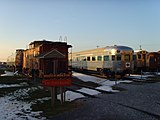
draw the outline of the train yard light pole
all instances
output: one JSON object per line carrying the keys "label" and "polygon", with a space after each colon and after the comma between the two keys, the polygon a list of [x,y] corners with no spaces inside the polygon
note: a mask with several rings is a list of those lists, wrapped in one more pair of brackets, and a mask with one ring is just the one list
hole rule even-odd
{"label": "train yard light pole", "polygon": [[143,72],[141,68],[141,70],[141,81],[142,79],[142,74]]}
{"label": "train yard light pole", "polygon": [[116,62],[115,74],[115,85],[117,85],[117,77],[116,79],[117,73],[117,66],[118,66]]}

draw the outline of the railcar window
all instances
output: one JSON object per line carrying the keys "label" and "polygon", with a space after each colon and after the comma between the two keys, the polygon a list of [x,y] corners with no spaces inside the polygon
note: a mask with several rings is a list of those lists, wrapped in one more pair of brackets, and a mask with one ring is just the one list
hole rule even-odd
{"label": "railcar window", "polygon": [[150,62],[155,62],[156,61],[154,57],[150,57]]}
{"label": "railcar window", "polygon": [[112,61],[116,60],[115,59],[115,55],[112,55]]}
{"label": "railcar window", "polygon": [[86,61],[86,57],[84,56],[82,56],[81,59],[81,61]]}
{"label": "railcar window", "polygon": [[104,56],[104,61],[109,61],[109,56]]}
{"label": "railcar window", "polygon": [[92,56],[92,61],[95,61],[96,59],[96,57],[94,56]]}
{"label": "railcar window", "polygon": [[136,60],[136,55],[133,55],[133,60]]}
{"label": "railcar window", "polygon": [[125,57],[125,61],[130,61],[130,55],[127,54],[123,57]]}
{"label": "railcar window", "polygon": [[98,56],[97,59],[98,61],[102,61],[102,56]]}
{"label": "railcar window", "polygon": [[141,59],[141,55],[139,53],[138,55],[138,59]]}
{"label": "railcar window", "polygon": [[79,58],[77,56],[76,61],[79,61]]}
{"label": "railcar window", "polygon": [[87,61],[90,61],[90,56],[88,56],[87,59]]}
{"label": "railcar window", "polygon": [[121,55],[117,55],[117,61],[121,61]]}

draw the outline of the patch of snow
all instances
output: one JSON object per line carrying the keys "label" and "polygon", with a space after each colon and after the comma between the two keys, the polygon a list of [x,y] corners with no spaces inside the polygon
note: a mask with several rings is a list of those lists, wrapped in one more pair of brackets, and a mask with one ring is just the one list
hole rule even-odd
{"label": "patch of snow", "polygon": [[[42,89],[43,87],[39,86],[41,87],[34,87],[30,88],[22,89],[17,90],[12,93],[10,93],[7,95],[3,97],[0,97],[0,120],[13,120],[11,119],[21,120],[25,119],[32,120],[44,120],[47,118],[41,116],[42,111],[33,112],[31,108],[32,104],[35,104],[37,102],[41,102],[41,103],[47,100],[51,99],[51,97],[49,97],[41,98],[29,103],[28,102],[24,102],[20,100],[17,100],[17,98],[24,100],[22,99],[28,96],[28,92],[30,91],[34,91],[38,89]],[[82,98],[85,97],[85,96],[79,93],[74,92],[70,91],[66,91],[66,101],[72,101],[78,98]],[[16,85],[10,85],[6,87],[8,87],[19,86],[15,84]],[[60,99],[60,95],[57,95],[58,99]],[[4,84],[3,88],[5,86]]]}
{"label": "patch of snow", "polygon": [[[111,86],[115,85],[115,80],[114,82],[112,79],[112,81],[108,79],[100,78],[92,76],[87,75],[80,73],[73,72],[73,76],[74,76],[85,82],[89,82],[88,81],[96,83],[100,85],[104,85]],[[133,81],[125,80],[117,80],[116,82],[119,83],[125,82],[128,83]]]}
{"label": "patch of snow", "polygon": [[32,103],[22,102],[23,101],[12,100],[14,99],[14,95],[7,95],[5,96],[0,98],[0,120],[14,120],[12,119],[20,120],[25,119],[40,120],[38,119],[43,120],[47,118],[45,118],[40,116],[40,115],[42,112],[43,111],[34,112],[30,111],[32,110],[31,107]]}
{"label": "patch of snow", "polygon": [[125,83],[129,83],[133,81],[125,80],[120,80],[116,81],[116,83],[115,82],[115,81],[106,80],[106,81],[100,83],[101,86],[102,84],[102,86],[95,88],[98,89],[111,92],[119,92],[118,90],[114,90],[113,91],[112,86],[116,85],[114,84]]}
{"label": "patch of snow", "polygon": [[42,98],[36,99],[36,103],[38,101],[43,101],[50,100],[52,98],[50,97],[44,97],[46,98]]}
{"label": "patch of snow", "polygon": [[[30,91],[34,91],[38,89],[40,89],[43,87],[33,87],[31,88],[21,89],[17,90],[12,93],[10,93],[7,95],[3,97],[0,97],[0,120],[14,120],[12,119],[21,120],[25,119],[32,120],[43,120],[47,119],[45,117],[41,117],[41,115],[39,115],[43,112],[41,111],[33,112],[31,108],[32,104],[34,104],[34,102],[29,102],[31,103],[20,101],[22,100],[17,100],[17,98],[24,100],[23,99],[23,98],[28,96],[28,92]],[[10,86],[11,88],[11,85]]]}
{"label": "patch of snow", "polygon": [[156,71],[158,72],[143,72],[143,75],[160,75],[160,72]]}
{"label": "patch of snow", "polygon": [[18,71],[15,72],[5,71],[4,70],[5,74],[1,74],[1,76],[11,76],[18,75]]}
{"label": "patch of snow", "polygon": [[36,88],[38,87],[30,87],[32,88],[21,89],[17,90],[12,93],[11,93],[7,95],[11,96],[11,100],[16,100],[18,98],[22,99],[23,98],[28,96],[28,92],[31,91],[33,92],[34,91],[38,89],[41,89],[41,87]]}
{"label": "patch of snow", "polygon": [[[101,81],[100,85],[111,86],[115,85],[115,81],[106,80],[102,82]],[[118,81],[117,82],[118,84]]]}
{"label": "patch of snow", "polygon": [[5,71],[5,74],[1,74],[1,76],[14,76],[14,72]]}
{"label": "patch of snow", "polygon": [[4,88],[17,87],[27,86],[29,85],[25,82],[18,84],[10,84],[12,85],[4,84],[0,84],[0,88]]}
{"label": "patch of snow", "polygon": [[145,75],[132,74],[128,75],[126,78],[139,79],[146,79],[146,78],[154,76],[154,75],[147,74]]}
{"label": "patch of snow", "polygon": [[13,84],[9,85],[5,84],[0,84],[0,88],[4,88],[15,87],[21,87],[21,85],[17,84]]}
{"label": "patch of snow", "polygon": [[16,71],[15,70],[14,75],[18,75],[18,71]]}
{"label": "patch of snow", "polygon": [[76,90],[90,95],[96,95],[100,93],[99,91],[87,88],[82,88],[78,90]]}
{"label": "patch of snow", "polygon": [[[85,97],[85,96],[79,93],[74,92],[70,91],[66,91],[65,95],[66,94],[65,98],[66,96],[65,101],[73,101],[73,100]],[[52,98],[50,97],[44,97],[46,98],[41,98],[34,101],[34,103],[39,102],[43,103],[43,101],[49,100]],[[57,99],[61,100],[59,99],[61,99],[61,95],[59,93],[57,96]]]}
{"label": "patch of snow", "polygon": [[113,90],[111,86],[102,86],[95,88],[97,89],[109,92],[120,92],[117,90]]}
{"label": "patch of snow", "polygon": [[46,98],[41,98],[37,99],[32,103],[34,104],[38,103],[36,102],[43,103],[45,101],[50,100],[52,98],[50,97],[44,97]]}
{"label": "patch of snow", "polygon": [[119,80],[119,83],[130,83],[134,81],[126,80]]}
{"label": "patch of snow", "polygon": [[78,78],[83,81],[88,82],[88,81],[96,83],[99,83],[105,81],[106,79],[96,77],[87,75],[80,73],[73,72],[73,76],[77,77]]}
{"label": "patch of snow", "polygon": [[[64,100],[68,101],[72,101],[76,99],[85,97],[85,96],[79,93],[74,92],[70,91],[66,91],[66,99]],[[60,93],[57,97],[60,101],[61,98]]]}
{"label": "patch of snow", "polygon": [[[129,83],[133,81],[125,80],[119,80],[115,81],[111,80],[113,81],[107,79],[101,78],[96,77],[87,75],[80,73],[73,72],[73,76],[74,76],[80,79],[81,80],[86,82],[89,81],[96,83],[102,86],[96,88],[102,90],[107,91],[118,92],[118,90],[113,90],[112,87],[113,86],[116,84],[123,83]],[[90,91],[85,90],[88,92]]]}

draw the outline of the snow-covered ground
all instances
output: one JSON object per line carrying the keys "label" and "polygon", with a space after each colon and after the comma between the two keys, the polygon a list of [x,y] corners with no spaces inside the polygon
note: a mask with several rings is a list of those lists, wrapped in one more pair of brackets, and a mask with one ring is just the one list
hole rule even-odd
{"label": "snow-covered ground", "polygon": [[2,76],[11,76],[18,75],[18,71],[14,72],[4,71],[6,73],[2,74],[0,75]]}
{"label": "snow-covered ground", "polygon": [[[31,87],[33,88],[24,89],[20,89],[3,97],[0,97],[0,120],[10,120],[14,119],[19,120],[27,120],[25,119],[34,120],[42,120],[47,118],[45,118],[40,116],[40,113],[42,113],[42,111],[34,112],[32,111],[31,106],[31,105],[36,103],[38,100],[38,102],[42,102],[46,100],[51,99],[50,97],[39,99],[30,103],[22,101],[17,101],[16,97],[17,98],[22,98],[28,95],[28,91],[31,89],[34,90],[38,88]],[[125,80],[111,81],[111,80],[100,78],[82,74],[80,73],[73,72],[73,76],[79,78],[79,79],[88,82],[86,81],[90,81],[99,84],[100,86],[95,89],[98,89],[106,91],[119,92],[118,90],[113,90],[112,87],[113,85],[118,84],[123,82],[127,82],[128,83],[133,81]],[[76,99],[85,97],[84,95],[70,91],[66,91],[66,101],[72,101]],[[92,95],[96,95],[101,93],[98,91],[86,88],[82,88],[77,91],[79,91]],[[19,85],[17,84],[8,85],[0,84],[0,88],[9,87],[17,87],[25,85],[25,83]],[[128,77],[139,78],[141,78],[142,76],[138,75],[132,75]],[[14,75],[14,73],[6,72],[5,74],[6,76],[10,75]],[[143,76],[143,78],[145,78],[149,76],[143,75]],[[58,95],[58,99],[60,99],[60,95]]]}
{"label": "snow-covered ground", "polygon": [[[28,93],[27,92],[31,89],[22,89],[18,90],[3,97],[0,97],[0,120],[27,120],[25,119],[30,120],[40,120],[38,119],[44,120],[45,118],[40,116],[40,113],[42,113],[42,111],[34,112],[32,111],[31,106],[31,105],[35,103],[34,102],[28,103],[29,102],[24,102],[20,100],[19,101],[15,98],[20,98],[24,97],[28,95]],[[36,89],[38,88],[32,88],[32,90]],[[9,87],[8,85],[7,87]]]}

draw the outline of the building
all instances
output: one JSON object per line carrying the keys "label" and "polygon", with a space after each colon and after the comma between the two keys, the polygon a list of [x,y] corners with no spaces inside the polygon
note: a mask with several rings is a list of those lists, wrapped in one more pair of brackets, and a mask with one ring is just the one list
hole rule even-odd
{"label": "building", "polygon": [[159,71],[160,69],[160,53],[156,52],[149,52],[147,56],[146,65],[148,69],[148,70],[153,71]]}

